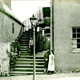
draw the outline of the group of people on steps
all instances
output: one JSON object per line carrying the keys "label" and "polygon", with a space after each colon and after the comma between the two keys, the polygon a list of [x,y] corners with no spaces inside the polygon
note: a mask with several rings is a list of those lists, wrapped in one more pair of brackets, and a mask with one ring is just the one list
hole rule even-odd
{"label": "group of people on steps", "polygon": [[[46,53],[44,55],[44,74],[47,74],[45,73],[50,74],[54,73],[54,55],[53,51],[48,48]],[[20,55],[19,50],[20,52],[20,46],[17,38],[15,41],[15,50],[18,54],[19,57]],[[29,42],[29,47],[31,51],[29,52],[31,52],[30,55],[33,55],[33,39],[31,38]]]}
{"label": "group of people on steps", "polygon": [[[54,55],[53,51],[48,48],[46,53],[44,55],[44,74],[48,73],[49,74],[55,73],[54,72]],[[29,43],[30,53],[31,51],[30,55],[33,55],[33,39],[31,38],[29,42]]]}

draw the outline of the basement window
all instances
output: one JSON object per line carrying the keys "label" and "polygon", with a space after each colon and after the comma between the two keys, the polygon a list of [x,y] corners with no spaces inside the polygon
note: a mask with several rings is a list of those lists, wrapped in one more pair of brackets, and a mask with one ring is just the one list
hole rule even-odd
{"label": "basement window", "polygon": [[14,23],[12,23],[12,33],[14,33]]}
{"label": "basement window", "polygon": [[72,29],[72,49],[75,50],[80,51],[80,27],[75,28],[74,26]]}

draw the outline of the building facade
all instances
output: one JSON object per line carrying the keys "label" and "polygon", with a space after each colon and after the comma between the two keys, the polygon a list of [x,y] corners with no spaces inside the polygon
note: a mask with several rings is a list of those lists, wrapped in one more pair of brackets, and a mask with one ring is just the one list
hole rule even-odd
{"label": "building facade", "polygon": [[80,10],[79,12],[80,6],[80,1],[78,0],[54,0],[54,4],[53,2],[54,6],[53,5],[54,9],[54,14],[53,12],[54,18],[54,27],[53,25],[54,29],[53,31],[54,33],[54,47],[55,63],[55,71],[60,72],[79,72],[80,70]]}
{"label": "building facade", "polygon": [[16,17],[12,11],[10,5],[11,7],[11,0],[1,0],[3,1],[0,0],[0,74],[2,71],[2,74],[5,69],[8,71],[9,67],[9,57],[8,52],[10,52],[10,43],[18,37],[19,37],[20,31],[21,31],[21,27],[23,27],[24,26],[22,22]]}

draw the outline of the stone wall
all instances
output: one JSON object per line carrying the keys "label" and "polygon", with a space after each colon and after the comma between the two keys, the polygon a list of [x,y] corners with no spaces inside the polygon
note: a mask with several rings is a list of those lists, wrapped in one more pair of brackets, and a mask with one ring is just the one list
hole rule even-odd
{"label": "stone wall", "polygon": [[53,13],[54,17],[54,46],[55,62],[55,68],[57,72],[76,72],[80,71],[80,51],[78,54],[77,52],[73,53],[72,50],[72,45],[71,43],[72,39],[71,35],[72,37],[72,27],[75,26],[80,26],[80,0],[54,0],[54,15]]}
{"label": "stone wall", "polygon": [[[19,34],[21,28],[21,24],[17,23],[17,21],[13,19],[13,18],[8,16],[8,15],[3,13],[3,12],[0,11],[0,74],[1,72],[4,73],[2,72],[7,71],[8,73],[9,69],[9,65],[10,67],[9,62],[9,57],[7,53],[7,49],[10,53],[10,43],[16,39],[14,38],[17,38]],[[12,33],[12,24],[14,24],[14,33]]]}
{"label": "stone wall", "polygon": [[8,73],[9,73],[9,68],[10,64],[9,66],[9,61],[10,57],[9,59],[9,53],[7,53],[7,49],[10,53],[10,45],[9,47],[10,43],[0,43],[0,74],[3,73],[1,74]]}
{"label": "stone wall", "polygon": [[[1,39],[0,37],[0,42],[12,42],[10,41],[15,40],[16,37],[18,37],[21,27],[21,24],[17,23],[17,22],[10,18],[6,15],[0,12],[1,16],[0,14],[1,18],[0,24],[1,22],[0,28],[1,36],[0,34]],[[12,33],[12,25],[14,22],[14,33]]]}

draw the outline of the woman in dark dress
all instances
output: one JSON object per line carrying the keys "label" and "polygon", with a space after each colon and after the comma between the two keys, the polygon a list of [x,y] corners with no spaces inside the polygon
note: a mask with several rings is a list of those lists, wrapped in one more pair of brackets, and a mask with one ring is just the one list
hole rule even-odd
{"label": "woman in dark dress", "polygon": [[49,59],[50,51],[48,48],[47,51],[44,56],[44,73],[46,73],[47,72]]}

